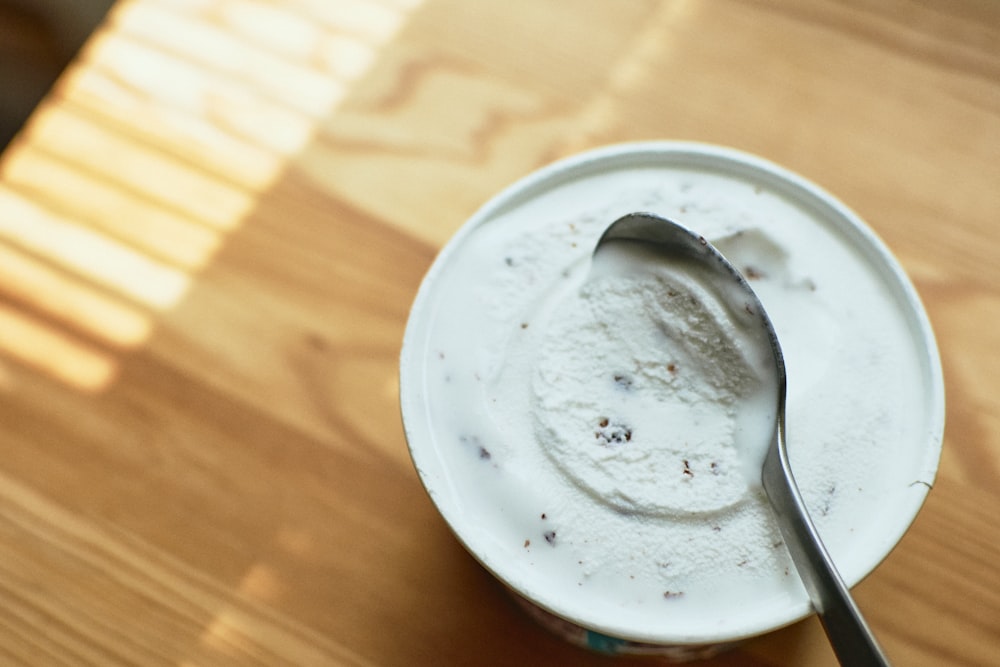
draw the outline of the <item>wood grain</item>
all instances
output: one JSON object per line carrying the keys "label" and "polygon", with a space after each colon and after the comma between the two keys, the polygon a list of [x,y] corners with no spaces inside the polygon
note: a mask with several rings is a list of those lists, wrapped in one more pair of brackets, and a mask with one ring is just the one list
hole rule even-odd
{"label": "wood grain", "polygon": [[[996,183],[1000,183],[1000,5],[972,0],[945,3],[736,0],[542,3],[444,0],[122,0],[0,162],[0,663],[31,665],[604,665],[609,660],[565,645],[531,623],[450,535],[412,471],[398,417],[397,357],[410,302],[435,253],[466,217],[500,188],[537,167],[587,147],[626,140],[683,139],[725,144],[757,153],[822,184],[865,218],[898,256],[914,280],[935,326],[945,370],[949,425],[938,480],[922,513],[897,549],[855,592],[873,627],[898,665],[1000,665],[1000,425],[995,415],[1000,317]],[[835,665],[818,623],[812,618],[708,662],[719,665]]]}

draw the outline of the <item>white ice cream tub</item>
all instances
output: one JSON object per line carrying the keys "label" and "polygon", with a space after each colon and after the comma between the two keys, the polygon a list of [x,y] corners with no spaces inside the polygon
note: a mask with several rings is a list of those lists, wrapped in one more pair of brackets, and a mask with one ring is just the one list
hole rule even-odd
{"label": "white ice cream tub", "polygon": [[[756,579],[746,584],[749,598],[729,599],[726,592],[700,601],[691,613],[675,614],[665,603],[619,595],[601,570],[574,572],[569,564],[586,560],[582,528],[569,526],[559,534],[576,535],[576,542],[559,543],[571,554],[556,560],[554,517],[544,514],[545,490],[532,486],[546,473],[544,461],[518,473],[517,442],[503,442],[508,429],[491,412],[489,393],[480,388],[486,374],[503,375],[504,358],[494,346],[511,338],[490,338],[494,307],[474,295],[479,281],[489,290],[489,245],[476,240],[486,231],[504,239],[504,226],[560,225],[566,266],[585,264],[598,234],[620,214],[648,209],[698,230],[702,226],[774,225],[773,237],[790,239],[788,264],[801,273],[814,265],[817,278],[795,279],[826,299],[831,312],[810,319],[780,301],[784,292],[758,293],[773,319],[785,352],[789,375],[789,449],[799,485],[827,546],[848,586],[854,586],[880,564],[911,525],[935,479],[944,429],[944,390],[939,356],[929,320],[910,280],[886,246],[858,216],[820,187],[766,160],[727,148],[694,143],[650,142],[609,146],[564,159],[527,176],[502,191],[475,213],[445,246],[424,279],[412,308],[401,353],[400,403],[409,450],[420,479],[451,530],[474,557],[511,590],[532,616],[571,641],[604,652],[657,654],[675,659],[699,658],[805,618],[812,609],[782,549],[761,566],[760,595],[752,595]],[[642,518],[643,552],[656,551],[658,523]],[[861,378],[838,375],[836,354],[850,354]],[[828,441],[840,427],[864,444]],[[820,233],[823,250],[796,237]],[[495,263],[515,263],[498,244]],[[796,242],[808,250],[815,257],[795,257]],[[484,425],[483,437],[471,434],[476,422]],[[884,379],[865,376],[869,365]],[[509,243],[524,243],[515,230]],[[698,531],[696,517],[684,525]],[[841,342],[830,331],[846,331]],[[508,409],[503,418],[520,422]],[[739,241],[726,241],[739,254]],[[865,386],[885,381],[882,390]]]}

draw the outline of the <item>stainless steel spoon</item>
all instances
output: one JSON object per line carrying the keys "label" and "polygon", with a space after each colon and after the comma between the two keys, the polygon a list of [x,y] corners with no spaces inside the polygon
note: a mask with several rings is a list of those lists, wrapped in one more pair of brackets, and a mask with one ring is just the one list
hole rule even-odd
{"label": "stainless steel spoon", "polygon": [[733,311],[759,318],[760,329],[773,354],[777,390],[774,432],[766,451],[760,453],[761,482],[778,520],[779,527],[795,566],[840,663],[849,666],[888,665],[887,659],[861,614],[826,550],[810,518],[792,474],[785,442],[786,375],[783,355],[773,326],[760,301],[740,272],[735,268],[703,237],[667,219],[646,213],[633,213],[620,218],[608,227],[599,240],[594,251],[595,255],[606,244],[613,241],[632,241],[653,247],[661,254],[699,263],[721,303]]}

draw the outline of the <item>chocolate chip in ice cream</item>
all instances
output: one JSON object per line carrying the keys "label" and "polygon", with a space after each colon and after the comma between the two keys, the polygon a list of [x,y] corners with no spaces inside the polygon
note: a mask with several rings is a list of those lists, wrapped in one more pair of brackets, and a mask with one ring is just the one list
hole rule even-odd
{"label": "chocolate chip in ice cream", "polygon": [[600,445],[608,447],[619,446],[631,441],[632,437],[632,431],[630,427],[612,420],[606,417],[603,417],[598,420],[598,428],[594,431],[594,435]]}
{"label": "chocolate chip in ice cream", "polygon": [[627,390],[632,388],[633,383],[633,379],[628,374],[622,373],[614,373],[613,378],[614,382],[617,387]]}

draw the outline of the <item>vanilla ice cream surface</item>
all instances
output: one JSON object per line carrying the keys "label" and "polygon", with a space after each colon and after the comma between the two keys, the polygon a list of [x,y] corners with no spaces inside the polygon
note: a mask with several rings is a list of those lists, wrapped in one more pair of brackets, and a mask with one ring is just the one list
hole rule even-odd
{"label": "vanilla ice cream surface", "polygon": [[414,455],[418,469],[446,518],[472,553],[514,590],[554,613],[609,634],[639,640],[698,641],[706,636],[747,635],[804,614],[809,607],[762,490],[741,455],[741,438],[767,439],[775,417],[773,370],[748,343],[748,325],[724,310],[700,281],[697,267],[662,261],[624,243],[591,261],[596,240],[610,223],[628,212],[651,212],[676,221],[709,239],[745,276],[772,319],[784,352],[788,378],[787,440],[796,479],[819,530],[847,582],[857,581],[883,557],[902,531],[890,514],[914,483],[930,484],[916,450],[926,438],[927,372],[910,313],[865,244],[766,177],[669,164],[584,171],[499,207],[456,238],[431,277],[421,340],[419,411],[433,440],[432,455]]}

